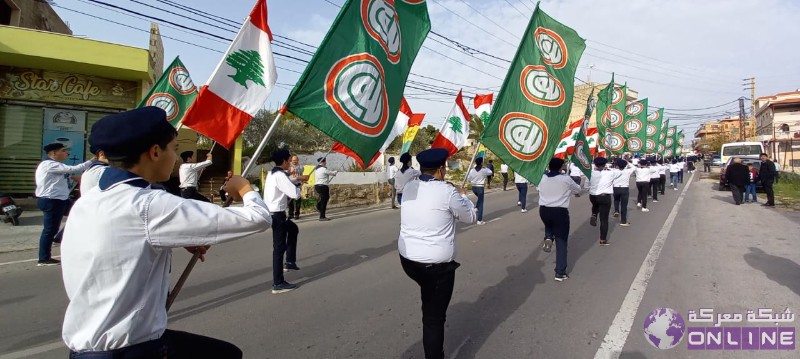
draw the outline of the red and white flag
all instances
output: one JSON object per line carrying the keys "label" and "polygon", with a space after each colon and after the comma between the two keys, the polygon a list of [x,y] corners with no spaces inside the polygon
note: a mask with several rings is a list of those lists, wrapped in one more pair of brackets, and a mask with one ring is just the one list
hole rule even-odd
{"label": "red and white flag", "polygon": [[187,111],[182,124],[214,140],[227,149],[231,146],[253,117],[262,107],[272,90],[277,79],[277,75],[271,47],[272,35],[268,25],[266,0],[257,0],[256,4],[206,85],[202,87],[194,103]]}
{"label": "red and white flag", "polygon": [[589,127],[586,134],[587,142],[589,145],[590,150],[590,154],[594,157],[606,157],[606,153],[605,149],[599,146],[599,133],[597,127]]}
{"label": "red and white flag", "polygon": [[447,150],[451,156],[460,150],[466,144],[469,133],[469,122],[470,116],[464,104],[461,89],[455,100],[455,104],[451,109],[442,127],[432,143],[431,148],[443,148]]}
{"label": "red and white flag", "polygon": [[477,93],[473,101],[475,110],[475,114],[481,121],[484,125],[488,122],[491,111],[493,100],[493,93],[483,95],[478,95]]}
{"label": "red and white flag", "polygon": [[571,155],[574,151],[574,149],[579,131],[581,130],[583,121],[576,121],[568,125],[562,134],[555,152],[554,156],[565,160],[567,155]]}

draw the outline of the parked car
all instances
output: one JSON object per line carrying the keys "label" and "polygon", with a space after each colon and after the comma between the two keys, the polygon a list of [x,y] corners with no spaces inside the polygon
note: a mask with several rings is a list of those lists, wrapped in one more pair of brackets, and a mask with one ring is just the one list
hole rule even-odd
{"label": "parked car", "polygon": [[[729,189],[729,184],[725,174],[727,167],[733,162],[733,156],[721,167],[719,185],[718,189],[722,191]],[[760,168],[761,164],[760,158],[751,156],[746,157],[742,156],[741,158],[744,165],[752,164],[755,170],[760,172]],[[760,181],[756,181],[756,191],[763,187]]]}
{"label": "parked car", "polygon": [[722,165],[721,156],[719,155],[713,155],[712,158],[712,166],[720,166]]}

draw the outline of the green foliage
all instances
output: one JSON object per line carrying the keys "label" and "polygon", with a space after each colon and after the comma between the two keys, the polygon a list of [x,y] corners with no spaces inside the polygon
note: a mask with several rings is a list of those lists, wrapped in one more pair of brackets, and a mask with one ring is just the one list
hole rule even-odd
{"label": "green foliage", "polygon": [[790,172],[781,172],[779,182],[774,185],[774,189],[777,201],[785,205],[800,205],[800,175]]}
{"label": "green foliage", "polygon": [[[263,152],[259,157],[257,163],[263,163],[267,162],[272,151],[279,148],[286,148],[295,153],[312,153],[316,151],[326,151],[332,147],[334,141],[329,137],[314,127],[303,121],[287,111],[281,119]],[[252,156],[255,150],[277,115],[277,111],[260,110],[245,129],[243,133],[243,156]]]}
{"label": "green foliage", "polygon": [[[438,131],[439,130],[431,125],[428,125],[420,128],[410,148],[409,152],[414,155],[424,150],[429,148]],[[387,153],[398,153],[402,146],[402,136],[400,136],[391,143],[387,149]]]}

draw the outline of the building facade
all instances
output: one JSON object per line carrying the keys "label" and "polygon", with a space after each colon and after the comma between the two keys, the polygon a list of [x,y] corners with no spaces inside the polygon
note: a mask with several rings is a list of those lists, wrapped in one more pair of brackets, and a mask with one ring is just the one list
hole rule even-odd
{"label": "building facade", "polygon": [[785,171],[793,171],[800,168],[800,90],[782,93],[757,98],[755,102],[756,110],[756,134],[755,138],[768,144],[768,150],[772,159],[781,165]]}

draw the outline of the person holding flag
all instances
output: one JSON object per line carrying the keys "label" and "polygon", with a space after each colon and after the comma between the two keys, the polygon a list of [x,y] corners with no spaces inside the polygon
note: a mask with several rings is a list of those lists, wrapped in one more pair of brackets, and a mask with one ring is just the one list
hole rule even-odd
{"label": "person holding flag", "polygon": [[[279,149],[272,153],[271,158],[275,165],[270,174],[266,179],[264,185],[264,200],[270,212],[272,220],[273,248],[273,280],[272,293],[277,294],[287,292],[295,289],[296,285],[286,281],[283,272],[291,270],[299,270],[296,261],[297,244],[299,231],[298,227],[287,215],[286,211],[288,204],[288,199],[298,199],[300,190],[290,178],[288,173],[292,166],[290,161],[291,155],[287,149]],[[284,264],[284,254],[286,259]]]}
{"label": "person holding flag", "polygon": [[596,227],[599,219],[600,224],[600,238],[599,245],[604,246],[611,245],[608,241],[608,221],[610,209],[612,201],[614,173],[605,167],[609,160],[603,157],[596,157],[593,162],[595,167],[592,172],[591,177],[587,183],[586,188],[588,191],[591,204],[591,210],[590,225]]}
{"label": "person holding flag", "polygon": [[550,253],[554,240],[556,244],[556,252],[555,281],[562,282],[569,278],[567,271],[567,255],[568,239],[570,224],[569,207],[571,195],[580,195],[581,187],[566,175],[560,172],[564,164],[564,160],[553,156],[548,165],[548,171],[542,178],[538,186],[539,196],[539,211],[540,217],[545,227],[545,238],[542,250]]}
{"label": "person holding flag", "polygon": [[615,161],[615,166],[612,172],[614,177],[613,182],[613,188],[614,210],[613,217],[620,217],[620,226],[630,226],[627,215],[627,209],[630,193],[630,188],[629,188],[631,177],[636,169],[635,166],[624,159],[620,158]]}
{"label": "person holding flag", "polygon": [[483,225],[487,223],[483,219],[483,208],[485,192],[484,189],[485,184],[494,172],[488,168],[482,168],[483,161],[483,157],[479,157],[475,159],[475,167],[469,170],[466,176],[466,180],[471,183],[472,191],[477,197],[476,207],[477,209],[477,225]]}

